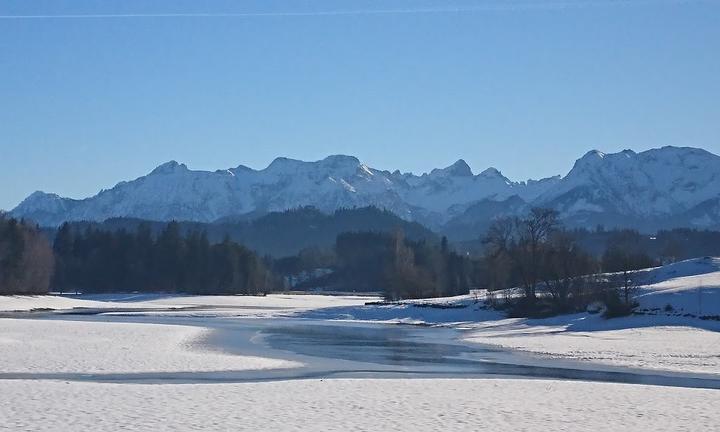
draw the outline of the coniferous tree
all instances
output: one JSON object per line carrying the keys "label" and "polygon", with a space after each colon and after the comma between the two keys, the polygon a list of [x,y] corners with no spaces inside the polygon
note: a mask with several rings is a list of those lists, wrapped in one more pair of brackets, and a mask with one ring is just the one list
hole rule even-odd
{"label": "coniferous tree", "polygon": [[54,259],[52,249],[45,237],[36,226],[12,218],[8,220],[0,215],[0,294],[36,294],[47,293],[54,270]]}

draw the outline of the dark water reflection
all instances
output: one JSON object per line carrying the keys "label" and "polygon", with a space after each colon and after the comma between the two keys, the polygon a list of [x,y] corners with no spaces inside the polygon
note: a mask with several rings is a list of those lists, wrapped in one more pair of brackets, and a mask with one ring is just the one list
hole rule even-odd
{"label": "dark water reflection", "polygon": [[[296,354],[357,363],[370,363],[376,366],[362,370],[365,376],[398,375],[422,377],[429,376],[458,378],[485,377],[497,375],[523,377],[566,379],[636,384],[643,384],[720,389],[720,379],[672,374],[649,373],[620,367],[608,367],[601,370],[589,369],[590,365],[541,359],[536,359],[534,364],[527,364],[527,358],[518,358],[517,354],[503,350],[458,342],[459,331],[446,328],[417,328],[397,326],[386,326],[338,325],[327,324],[319,325],[270,326],[261,331],[267,344],[276,349],[288,350]],[[339,372],[344,376],[351,376],[352,369]]]}
{"label": "dark water reflection", "polygon": [[[270,326],[260,331],[271,348],[291,351],[303,355],[372,363],[385,365],[420,366],[446,366],[470,365],[478,362],[457,358],[462,355],[476,353],[480,349],[466,345],[442,342],[441,335],[451,342],[455,332],[449,329],[423,329],[419,331],[398,326],[317,325]],[[417,336],[422,331],[434,334],[432,339]]]}

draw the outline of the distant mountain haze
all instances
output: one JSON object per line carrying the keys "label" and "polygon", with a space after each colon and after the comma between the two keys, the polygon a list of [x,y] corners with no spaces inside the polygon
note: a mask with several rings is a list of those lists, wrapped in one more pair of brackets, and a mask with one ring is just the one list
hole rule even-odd
{"label": "distant mountain haze", "polygon": [[716,229],[720,227],[720,157],[702,149],[685,147],[665,147],[636,153],[632,149],[608,155],[594,149],[578,159],[567,175],[520,182],[510,180],[494,167],[475,174],[463,160],[421,175],[373,169],[352,156],[336,155],[314,162],[277,158],[266,169],[256,170],[244,166],[214,171],[189,170],[184,164],[173,161],[161,165],[145,176],[126,182],[82,200],[64,198],[51,193],[35,192],[9,213],[13,216],[31,219],[43,226],[56,226],[65,221],[101,221],[111,218],[134,218],[159,221],[175,220],[205,222],[250,219],[271,212],[310,206],[327,213],[344,208],[373,206],[390,211],[407,221],[416,221],[456,239],[476,237],[497,216],[520,214],[535,206],[550,207],[559,211],[561,219],[569,226],[594,228],[598,224],[608,227],[632,227],[647,230],[675,227],[687,227]]}

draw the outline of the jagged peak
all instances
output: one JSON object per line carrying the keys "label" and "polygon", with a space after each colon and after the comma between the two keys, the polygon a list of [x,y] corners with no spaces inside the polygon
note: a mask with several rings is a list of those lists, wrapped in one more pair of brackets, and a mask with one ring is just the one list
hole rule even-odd
{"label": "jagged peak", "polygon": [[178,162],[174,160],[169,161],[164,163],[155,168],[150,174],[168,174],[179,171],[187,171],[188,169],[186,165]]}
{"label": "jagged peak", "polygon": [[557,182],[561,180],[562,176],[558,174],[553,176],[537,179],[529,179],[525,181],[525,184],[535,184],[551,182]]}
{"label": "jagged peak", "polygon": [[269,166],[275,165],[277,164],[296,163],[303,162],[303,161],[291,158],[280,156],[282,157],[277,157],[271,162]]}
{"label": "jagged peak", "polygon": [[481,177],[492,178],[497,177],[501,178],[506,179],[504,175],[497,169],[493,167],[489,167],[477,175]]}
{"label": "jagged peak", "polygon": [[41,198],[60,198],[60,196],[54,193],[48,193],[43,191],[37,190],[36,191],[29,195],[25,200],[29,200]]}
{"label": "jagged peak", "polygon": [[437,169],[432,169],[431,174],[437,175],[439,174],[455,176],[460,177],[469,177],[474,176],[470,167],[463,159],[456,160],[456,162],[445,168]]}
{"label": "jagged peak", "polygon": [[225,170],[219,170],[216,172],[221,172],[226,171],[234,175],[234,174],[242,172],[252,172],[256,171],[252,168],[241,164],[236,167]]}
{"label": "jagged peak", "polygon": [[48,193],[38,190],[28,196],[18,204],[16,208],[21,208],[29,206],[42,206],[48,203],[55,202],[59,202],[65,199],[54,193]]}
{"label": "jagged peak", "polygon": [[644,152],[639,154],[629,148],[615,153],[605,153],[598,150],[591,150],[575,162],[571,172],[583,171],[589,169],[597,169],[603,167],[619,166],[617,164],[635,163],[642,160],[642,156],[656,156],[656,153],[649,153],[653,151],[658,151],[662,152],[662,148]]}
{"label": "jagged peak", "polygon": [[[277,157],[265,168],[258,171],[260,172],[277,173],[287,171],[292,171],[299,165],[306,163],[302,161],[290,158],[284,157]],[[242,170],[238,166],[238,171]]]}
{"label": "jagged peak", "polygon": [[605,160],[607,156],[612,156],[596,149],[595,149],[587,152],[580,158],[576,160],[573,166],[568,175],[569,176],[579,172],[584,171],[589,168],[594,167],[600,166]]}
{"label": "jagged peak", "polygon": [[606,153],[599,151],[601,150],[594,149],[589,151],[578,160],[601,160],[605,158],[606,154]]}
{"label": "jagged peak", "polygon": [[636,152],[630,149],[626,149],[616,153],[605,153],[601,151],[597,150],[592,150],[588,152],[579,159],[578,158],[578,162],[596,163],[607,160],[616,160],[619,158],[632,158],[638,155]]}

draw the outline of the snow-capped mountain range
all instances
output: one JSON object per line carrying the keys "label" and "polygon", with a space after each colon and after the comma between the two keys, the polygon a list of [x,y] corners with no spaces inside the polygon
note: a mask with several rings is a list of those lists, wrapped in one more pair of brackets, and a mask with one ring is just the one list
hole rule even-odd
{"label": "snow-capped mountain range", "polygon": [[418,175],[374,169],[362,163],[356,157],[335,155],[313,163],[278,157],[266,169],[256,170],[245,166],[215,171],[196,171],[174,161],[163,164],[147,175],[131,181],[120,183],[89,198],[76,200],[36,191],[11,211],[11,215],[33,219],[43,226],[56,226],[65,221],[89,220],[99,221],[114,217],[130,217],[154,220],[185,220],[207,222],[249,214],[258,214],[303,206],[314,206],[324,211],[372,205],[387,209],[408,220],[415,220],[436,228],[483,222],[501,214],[522,212],[531,206],[554,207],[570,225],[592,227],[596,225],[644,227],[685,226],[711,228],[720,226],[720,157],[701,149],[693,148],[664,147],[638,153],[628,150],[613,154],[591,151],[578,160],[567,175],[523,182],[511,181],[494,168],[489,168],[476,175],[462,159],[448,167]]}

